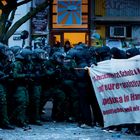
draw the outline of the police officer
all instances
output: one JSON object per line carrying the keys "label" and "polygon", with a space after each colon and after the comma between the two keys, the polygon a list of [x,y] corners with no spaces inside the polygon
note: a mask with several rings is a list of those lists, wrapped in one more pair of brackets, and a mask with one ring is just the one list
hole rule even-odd
{"label": "police officer", "polygon": [[13,52],[14,56],[18,55],[20,53],[21,49],[21,47],[19,46],[14,46],[10,47],[10,50]]}
{"label": "police officer", "polygon": [[56,121],[63,121],[64,119],[64,108],[65,94],[63,90],[62,89],[62,66],[62,62],[64,58],[64,57],[61,52],[55,52],[52,57],[51,57],[49,61],[47,61],[45,65],[47,70],[46,78],[44,78],[43,85],[43,92],[41,100],[42,105],[42,109],[43,107],[48,100],[53,100],[53,104],[52,119]]}
{"label": "police officer", "polygon": [[28,122],[27,115],[27,110],[29,103],[29,99],[28,90],[28,83],[33,76],[31,73],[28,73],[28,66],[27,64],[31,61],[31,57],[32,53],[31,51],[27,49],[23,49],[20,53],[20,54],[16,56],[16,59],[13,65],[13,73],[14,83],[16,87],[15,92],[13,94],[13,107],[14,105],[12,116],[11,114],[12,119],[17,126],[22,127],[26,127]]}
{"label": "police officer", "polygon": [[88,54],[87,55],[89,56],[88,61],[88,65],[91,66],[93,64],[97,65],[96,55],[95,48],[96,47],[92,47],[92,46],[88,48]]}
{"label": "police officer", "polygon": [[111,52],[112,58],[117,59],[126,59],[127,57],[126,53],[125,52],[125,51],[118,49],[120,48],[113,47],[112,49],[111,47]]}
{"label": "police officer", "polygon": [[88,48],[83,44],[79,44],[81,45],[76,46],[74,56],[76,61],[77,67],[77,68],[81,68],[76,70],[77,80],[76,79],[77,87],[77,91],[79,95],[80,109],[80,119],[79,123],[81,127],[87,127],[92,126],[91,112],[90,107],[90,103],[88,99],[89,98],[88,83],[89,77],[88,72],[84,70],[84,66],[85,67],[89,65],[89,59],[87,54],[89,53],[88,50]]}
{"label": "police officer", "polygon": [[62,78],[63,76],[62,84],[62,88],[65,93],[66,97],[65,102],[65,119],[68,121],[78,121],[79,117],[79,104],[78,95],[77,91],[75,87],[75,84],[78,84],[74,81],[76,81],[76,74],[74,68],[76,67],[76,63],[74,59],[68,54],[64,57],[62,68]]}
{"label": "police officer", "polygon": [[30,101],[29,110],[30,110],[29,113],[30,113],[29,116],[30,123],[38,125],[42,125],[42,124],[40,120],[40,104],[42,89],[42,78],[46,75],[46,71],[44,63],[45,57],[45,51],[43,49],[37,48],[36,48],[33,53],[33,66],[31,72],[35,77],[33,79],[32,85],[31,83],[30,86],[29,91],[30,89],[29,95],[30,99],[29,103]]}
{"label": "police officer", "polygon": [[5,46],[1,45],[0,46],[0,127],[4,129],[13,129],[15,128],[11,126],[9,122],[8,114],[7,109],[7,95],[6,91],[5,86],[7,79],[7,77],[4,72],[4,68],[6,57],[5,52],[5,48],[6,50]]}
{"label": "police officer", "polygon": [[12,75],[12,67],[15,60],[15,58],[14,54],[10,48],[7,48],[6,51],[7,60],[6,58],[5,61],[4,72],[7,76],[8,74],[8,79],[7,79],[5,87],[6,87],[7,96],[8,110],[9,119],[11,122],[11,118],[10,115],[11,117],[11,113],[10,109],[11,111],[12,101],[12,96],[15,91],[15,88]]}
{"label": "police officer", "polygon": [[108,60],[112,59],[111,58],[111,52],[109,47],[107,46],[102,46],[104,47],[97,48],[95,49],[96,57],[97,62]]}

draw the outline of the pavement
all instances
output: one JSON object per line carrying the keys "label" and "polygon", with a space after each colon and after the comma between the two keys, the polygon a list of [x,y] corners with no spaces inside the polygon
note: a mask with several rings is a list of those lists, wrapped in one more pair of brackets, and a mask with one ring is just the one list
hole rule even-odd
{"label": "pavement", "polygon": [[14,130],[6,130],[0,129],[0,140],[140,140],[140,136],[138,136],[127,134],[120,133],[113,131],[110,132],[102,130],[100,127],[85,128],[81,128],[75,123],[66,123],[46,122],[41,126],[31,125],[31,129],[27,129],[17,128]]}

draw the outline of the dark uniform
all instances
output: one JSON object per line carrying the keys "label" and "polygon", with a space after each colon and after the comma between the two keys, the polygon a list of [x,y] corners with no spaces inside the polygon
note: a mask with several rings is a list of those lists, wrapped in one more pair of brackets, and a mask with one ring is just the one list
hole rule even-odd
{"label": "dark uniform", "polygon": [[13,94],[13,101],[14,105],[12,116],[12,118],[15,124],[16,124],[20,127],[23,127],[27,126],[28,119],[27,118],[27,110],[29,103],[29,99],[28,90],[28,82],[30,82],[30,78],[34,75],[30,74],[29,75],[27,69],[27,65],[30,61],[30,58],[32,53],[31,51],[27,49],[23,49],[21,53],[16,57],[16,61],[14,62],[13,69],[13,73],[14,83],[16,87],[15,92]]}
{"label": "dark uniform", "polygon": [[31,72],[35,77],[33,79],[32,83],[30,84],[29,91],[29,95],[30,99],[29,103],[30,101],[29,110],[29,119],[32,124],[42,125],[41,121],[40,120],[40,106],[41,102],[40,104],[42,89],[42,78],[45,76],[46,72],[44,62],[45,51],[41,49],[38,48],[34,50],[33,55],[33,66]]}
{"label": "dark uniform", "polygon": [[89,84],[88,86],[89,77],[88,72],[84,70],[84,67],[89,66],[89,63],[90,59],[88,53],[89,55],[88,47],[87,47],[82,44],[83,45],[76,46],[76,47],[74,51],[74,55],[73,55],[76,61],[77,67],[78,68],[82,68],[78,70],[76,70],[76,73],[77,77],[76,75],[77,80],[76,81],[77,91],[79,95],[80,109],[80,124],[85,124],[89,126],[93,125],[92,124],[91,114],[89,98]]}
{"label": "dark uniform", "polygon": [[62,59],[57,55],[59,54],[55,54],[55,57],[53,54],[53,58],[49,59],[51,60],[46,61],[46,62],[45,66],[46,64],[47,73],[45,79],[44,77],[43,86],[43,92],[41,100],[42,107],[44,106],[47,101],[51,99],[52,101],[53,99],[53,104],[52,119],[58,121],[63,121],[64,119],[64,108],[65,94],[63,90],[62,89],[62,80],[61,75],[62,77],[61,64],[55,59]]}
{"label": "dark uniform", "polygon": [[125,51],[119,49],[115,47],[113,47],[112,49],[111,47],[111,52],[112,58],[117,59],[127,59],[127,55],[126,55]]}
{"label": "dark uniform", "polygon": [[97,62],[108,60],[112,59],[111,58],[111,52],[109,47],[107,46],[102,46],[104,47],[97,48],[95,49],[96,57]]}
{"label": "dark uniform", "polygon": [[72,58],[73,57],[67,54],[64,59],[63,61],[62,70],[62,88],[65,93],[66,97],[65,104],[65,119],[69,121],[78,121],[79,117],[79,104],[78,93],[75,87],[76,83],[76,74],[74,68],[76,67],[76,63],[74,59]]}
{"label": "dark uniform", "polygon": [[9,123],[9,121],[7,109],[7,93],[5,87],[8,76],[6,74],[5,76],[4,69],[5,65],[6,61],[5,62],[6,58],[5,52],[5,48],[4,46],[0,46],[0,62],[1,60],[0,65],[0,127],[4,129],[13,129],[13,128]]}
{"label": "dark uniform", "polygon": [[11,113],[12,113],[11,109],[13,101],[12,100],[12,96],[15,91],[14,80],[13,81],[12,71],[12,67],[15,60],[15,57],[12,51],[10,50],[12,49],[7,48],[6,51],[7,59],[5,59],[4,73],[8,76],[8,80],[7,78],[5,86],[6,87],[7,97],[8,112],[9,119],[11,122]]}

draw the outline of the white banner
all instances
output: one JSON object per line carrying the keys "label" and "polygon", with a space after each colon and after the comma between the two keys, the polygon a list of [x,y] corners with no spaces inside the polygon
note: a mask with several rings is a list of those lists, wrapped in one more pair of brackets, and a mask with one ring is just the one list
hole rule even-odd
{"label": "white banner", "polygon": [[100,108],[101,109],[104,121],[104,127],[107,127],[113,125],[125,124],[136,123],[140,123],[140,55],[130,59],[126,59],[120,60],[114,59],[105,61],[98,63],[98,66],[92,66],[89,68],[89,72],[95,92]]}

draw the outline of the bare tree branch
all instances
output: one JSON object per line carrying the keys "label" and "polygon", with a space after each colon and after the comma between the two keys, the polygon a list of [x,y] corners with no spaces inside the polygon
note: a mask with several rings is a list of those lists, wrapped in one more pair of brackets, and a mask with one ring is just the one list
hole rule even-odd
{"label": "bare tree branch", "polygon": [[15,9],[11,12],[11,16],[10,17],[7,21],[6,27],[5,28],[6,33],[10,27],[11,26],[15,16],[16,9]]}
{"label": "bare tree branch", "polygon": [[0,21],[0,42],[2,42],[3,38],[5,35],[5,28],[6,22],[8,18],[9,14],[4,14],[2,13]]}
{"label": "bare tree branch", "polygon": [[[33,0],[23,0],[18,3],[17,0],[6,0],[7,4],[6,5],[1,7],[1,10],[5,13],[11,12],[13,10],[19,6],[20,6],[29,2]],[[0,6],[1,6],[1,5],[0,4]]]}
{"label": "bare tree branch", "polygon": [[18,7],[19,6],[27,3],[33,0],[24,0],[18,3],[17,4],[16,6]]}
{"label": "bare tree branch", "polygon": [[37,15],[35,14],[41,11],[50,5],[50,0],[49,0],[47,1],[46,1],[31,11],[29,12],[14,24],[9,31],[5,34],[4,41],[7,41],[15,32],[20,26],[28,20],[35,15]]}

